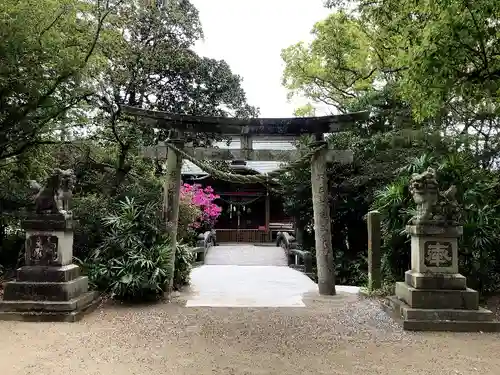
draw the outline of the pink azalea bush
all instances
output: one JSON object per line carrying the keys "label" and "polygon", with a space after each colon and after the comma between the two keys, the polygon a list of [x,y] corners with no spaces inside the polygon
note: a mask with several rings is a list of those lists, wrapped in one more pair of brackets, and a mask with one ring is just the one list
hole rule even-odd
{"label": "pink azalea bush", "polygon": [[186,183],[181,186],[180,196],[181,201],[188,202],[198,208],[200,213],[190,225],[194,229],[200,229],[207,230],[213,228],[214,225],[222,210],[220,206],[219,206],[212,202],[220,196],[214,194],[214,190],[210,186],[203,188],[198,184],[191,185]]}

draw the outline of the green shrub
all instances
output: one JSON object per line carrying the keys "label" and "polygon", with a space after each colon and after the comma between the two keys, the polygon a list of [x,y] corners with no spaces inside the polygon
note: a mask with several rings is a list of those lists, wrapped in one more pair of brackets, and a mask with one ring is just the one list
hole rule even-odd
{"label": "green shrub", "polygon": [[95,194],[85,196],[75,198],[73,202],[73,212],[78,221],[74,231],[74,245],[73,250],[74,256],[80,259],[85,259],[89,257],[94,250],[102,244],[107,228],[103,226],[103,220],[110,214],[111,199],[104,196],[99,196]]}
{"label": "green shrub", "polygon": [[178,244],[177,246],[175,260],[174,285],[175,290],[180,290],[183,286],[188,285],[190,280],[189,278],[193,263],[195,259],[195,253],[191,252],[188,246],[183,244]]}
{"label": "green shrub", "polygon": [[178,240],[188,245],[195,246],[197,239],[197,234],[195,230],[190,225],[201,215],[201,210],[195,205],[190,201],[186,199],[180,199],[179,204],[179,212],[178,229],[177,236]]}
{"label": "green shrub", "polygon": [[165,226],[158,205],[152,203],[138,206],[133,199],[126,198],[119,204],[119,209],[116,213],[105,218],[104,223],[106,230],[102,243],[85,265],[91,283],[99,289],[110,293],[113,298],[121,300],[146,300],[155,299],[161,296],[171,275],[171,249],[168,245],[167,237],[164,230]]}

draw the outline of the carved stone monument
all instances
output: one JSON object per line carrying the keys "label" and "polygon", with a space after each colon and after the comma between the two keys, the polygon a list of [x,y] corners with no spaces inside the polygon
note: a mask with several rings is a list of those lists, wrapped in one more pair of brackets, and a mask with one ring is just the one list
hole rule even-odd
{"label": "carved stone monument", "polygon": [[75,180],[74,171],[55,169],[44,187],[31,180],[31,186],[35,194],[35,210],[23,221],[22,226],[26,232],[25,255],[25,265],[17,270],[17,277],[15,281],[7,282],[4,287],[4,294],[3,299],[0,303],[0,319],[7,320],[48,321],[75,321],[82,317],[84,313],[92,311],[99,303],[98,292],[88,292],[88,280],[87,276],[81,276],[79,267],[72,263],[73,257],[73,217],[70,209],[71,193]]}
{"label": "carved stone monument", "polygon": [[406,228],[411,237],[411,269],[405,273],[405,281],[396,283],[395,296],[389,297],[384,306],[403,322],[403,329],[426,331],[500,331],[500,322],[494,321],[494,314],[490,311],[479,307],[478,292],[467,287],[465,277],[458,272],[458,240],[463,231],[458,222],[459,216],[458,204],[455,198],[456,190],[454,185],[444,192],[439,192],[436,172],[429,167],[425,172],[413,175],[410,184],[410,191],[417,206],[417,213],[410,221]]}

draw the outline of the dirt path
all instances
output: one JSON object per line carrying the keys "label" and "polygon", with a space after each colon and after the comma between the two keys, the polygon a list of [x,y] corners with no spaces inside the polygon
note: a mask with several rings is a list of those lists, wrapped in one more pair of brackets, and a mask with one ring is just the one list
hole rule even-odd
{"label": "dirt path", "polygon": [[175,303],[138,307],[109,306],[94,313],[79,323],[68,324],[0,322],[0,363],[2,375],[85,375],[173,374],[184,375],[225,374],[278,374],[282,375],[305,374],[419,374],[434,375],[498,374],[500,366],[500,335],[435,333],[415,334],[403,332],[380,310],[376,302],[358,299],[355,295],[343,295],[330,298],[305,298],[307,308],[232,308],[184,307],[182,298]]}

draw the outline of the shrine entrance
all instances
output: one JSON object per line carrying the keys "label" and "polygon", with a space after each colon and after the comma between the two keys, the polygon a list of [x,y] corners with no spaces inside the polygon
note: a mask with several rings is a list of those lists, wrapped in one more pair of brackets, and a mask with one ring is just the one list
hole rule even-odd
{"label": "shrine entrance", "polygon": [[[145,155],[159,159],[166,159],[167,167],[166,179],[164,187],[164,212],[171,245],[176,246],[183,159],[187,160],[214,179],[243,185],[260,184],[269,189],[272,185],[280,186],[279,177],[308,163],[311,167],[311,183],[316,249],[316,258],[319,294],[335,295],[335,262],[332,246],[327,164],[332,162],[343,163],[351,163],[354,155],[348,150],[333,150],[325,140],[325,134],[341,131],[359,121],[365,121],[369,116],[369,112],[363,112],[321,117],[287,118],[276,119],[207,117],[173,114],[132,107],[123,106],[122,110],[127,114],[157,129],[163,129],[169,135],[162,144],[145,149]],[[302,135],[309,135],[310,141],[308,148],[289,150],[285,152],[268,149],[254,149],[253,144],[255,139],[264,136],[279,138],[285,136],[297,137]],[[196,147],[206,134],[219,134],[223,138],[229,136],[238,136],[240,140],[240,149],[222,149],[202,147]],[[246,215],[245,226],[252,213],[248,212],[249,202],[229,201],[226,211],[232,221],[236,213],[236,242],[247,238],[242,237],[242,214]],[[247,161],[279,161],[279,167],[256,175],[248,175],[242,172],[240,166]],[[218,168],[206,162],[209,160],[232,160],[229,170],[224,166]],[[270,239],[270,211],[268,207],[265,214],[266,227],[263,235]],[[175,251],[170,262],[175,265]],[[168,290],[172,290],[172,279]]]}

